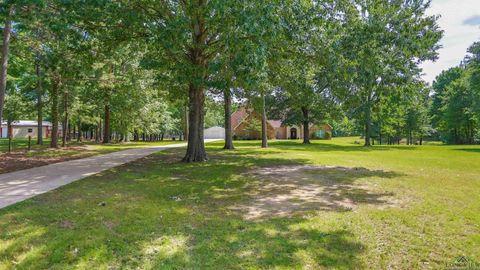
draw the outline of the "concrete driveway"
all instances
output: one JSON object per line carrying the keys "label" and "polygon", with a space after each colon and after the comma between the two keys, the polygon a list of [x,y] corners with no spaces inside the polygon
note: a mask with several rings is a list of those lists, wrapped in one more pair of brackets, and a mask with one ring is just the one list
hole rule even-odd
{"label": "concrete driveway", "polygon": [[[188,145],[185,143],[130,149],[112,153],[94,156],[86,158],[51,164],[44,166],[3,174],[0,174],[0,209],[10,205],[49,191],[59,187],[95,174],[114,167],[124,164],[166,149],[182,147]],[[217,141],[214,139],[205,140],[205,142]]]}

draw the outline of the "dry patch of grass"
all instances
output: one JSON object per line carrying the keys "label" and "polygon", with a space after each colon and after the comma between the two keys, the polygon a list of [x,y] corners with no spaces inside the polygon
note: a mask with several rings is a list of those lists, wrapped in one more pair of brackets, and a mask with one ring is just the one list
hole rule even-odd
{"label": "dry patch of grass", "polygon": [[247,204],[237,205],[232,208],[242,211],[246,219],[259,219],[275,217],[285,217],[309,211],[354,211],[362,205],[380,208],[399,207],[406,201],[398,198],[391,192],[384,191],[376,185],[374,181],[365,181],[365,179],[379,181],[398,176],[396,173],[381,171],[370,170],[363,168],[353,168],[329,166],[299,165],[282,165],[280,166],[268,166],[255,168],[247,172],[247,176],[256,180],[258,185],[250,193],[251,199]]}

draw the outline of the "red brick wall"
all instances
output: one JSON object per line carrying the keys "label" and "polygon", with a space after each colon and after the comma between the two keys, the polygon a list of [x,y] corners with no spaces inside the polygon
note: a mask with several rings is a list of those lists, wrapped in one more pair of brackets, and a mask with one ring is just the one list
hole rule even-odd
{"label": "red brick wall", "polygon": [[[261,139],[261,116],[253,111],[238,127],[234,127],[233,134],[240,139]],[[251,119],[256,119],[259,123],[258,132],[253,132],[246,130],[248,123],[253,120]],[[275,130],[272,126],[267,123],[267,138],[270,139],[275,139]]]}

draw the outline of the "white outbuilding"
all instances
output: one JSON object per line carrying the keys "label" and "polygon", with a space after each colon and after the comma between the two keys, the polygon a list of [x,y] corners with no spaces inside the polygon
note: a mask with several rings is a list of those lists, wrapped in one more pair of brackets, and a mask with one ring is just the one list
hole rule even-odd
{"label": "white outbuilding", "polygon": [[224,139],[225,137],[225,130],[223,127],[215,126],[204,130],[204,138],[207,139]]}
{"label": "white outbuilding", "polygon": [[[28,138],[30,135],[32,138],[37,136],[38,122],[34,120],[16,120],[11,123],[11,133],[13,138]],[[52,126],[51,122],[43,121],[42,124],[42,132],[43,138],[48,138],[51,136],[51,132]],[[7,121],[2,121],[0,128],[0,138],[7,138],[9,133],[8,128]],[[59,123],[59,128],[61,131],[61,126]]]}

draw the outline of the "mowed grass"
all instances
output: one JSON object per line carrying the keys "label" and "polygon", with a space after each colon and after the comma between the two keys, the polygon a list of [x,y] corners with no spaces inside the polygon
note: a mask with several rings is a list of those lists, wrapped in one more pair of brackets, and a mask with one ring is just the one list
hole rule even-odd
{"label": "mowed grass", "polygon": [[[235,142],[237,148],[233,151],[221,150],[222,142],[208,143],[209,161],[201,164],[186,164],[178,162],[184,150],[171,150],[85,179],[4,209],[0,210],[0,269],[444,269],[462,255],[473,263],[480,263],[480,146],[375,146],[367,149],[352,142],[357,138],[338,138],[331,141],[316,141],[311,145],[303,145],[298,141],[272,141],[269,149],[259,149],[259,141]],[[256,192],[271,182],[250,172],[256,168],[270,168],[281,166],[329,166],[322,175],[313,174],[310,178],[309,189],[327,185],[323,191],[327,202],[308,204],[309,208],[279,216],[274,212],[261,218],[250,219],[245,216],[246,206],[275,210],[276,201],[259,201]],[[292,205],[299,205],[315,198],[291,201]],[[352,208],[336,207],[340,203],[348,203]],[[272,199],[277,194],[268,194]]]}

